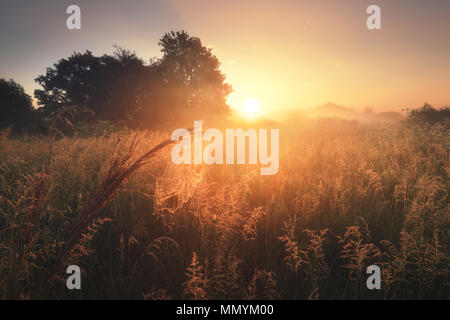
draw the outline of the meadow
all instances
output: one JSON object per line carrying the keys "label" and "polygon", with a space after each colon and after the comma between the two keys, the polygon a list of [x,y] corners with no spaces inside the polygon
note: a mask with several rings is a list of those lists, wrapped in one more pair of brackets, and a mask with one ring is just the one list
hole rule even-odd
{"label": "meadow", "polygon": [[[154,147],[169,138],[169,132],[126,131],[51,137],[43,136],[12,136],[4,129],[0,136],[0,298],[35,299],[333,299],[449,299],[449,218],[450,132],[446,122],[424,127],[404,124],[366,124],[341,120],[325,119],[280,126],[280,166],[277,175],[261,176],[257,165],[174,165],[170,160],[170,146],[163,145],[149,153]],[[82,290],[67,290],[65,268],[72,264],[80,265],[82,272]],[[372,264],[380,265],[382,272],[382,290],[368,290],[366,268]]]}

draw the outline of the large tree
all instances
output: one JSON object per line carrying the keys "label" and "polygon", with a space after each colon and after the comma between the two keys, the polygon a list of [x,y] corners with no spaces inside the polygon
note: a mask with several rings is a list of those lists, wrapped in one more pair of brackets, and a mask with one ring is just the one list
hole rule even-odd
{"label": "large tree", "polygon": [[34,109],[32,105],[31,97],[25,93],[24,88],[13,80],[0,79],[0,128],[11,127],[13,130],[18,131],[24,129],[31,124],[33,116]]}
{"label": "large tree", "polygon": [[139,108],[139,98],[141,87],[141,80],[145,67],[143,61],[137,57],[134,53],[118,48],[113,55],[105,55],[95,58],[89,50],[84,53],[75,53],[67,59],[61,59],[51,68],[47,68],[47,73],[35,79],[43,88],[43,90],[36,90],[35,95],[44,112],[48,114],[69,107],[86,107],[95,113],[94,119],[108,120],[118,122],[130,122]]}
{"label": "large tree", "polygon": [[35,95],[45,114],[49,115],[61,109],[75,107],[87,107],[95,113],[94,119],[108,120],[116,122],[122,122],[130,126],[149,127],[187,124],[195,120],[218,118],[222,119],[229,114],[229,108],[226,103],[226,97],[231,91],[231,86],[225,83],[225,77],[219,69],[220,63],[210,50],[201,44],[200,38],[190,37],[185,31],[167,33],[159,42],[163,57],[146,63],[132,52],[118,48],[114,54],[96,57],[89,51],[82,53],[75,53],[67,59],[61,59],[36,80],[44,89],[35,91]]}
{"label": "large tree", "polygon": [[173,31],[164,35],[158,44],[162,47],[163,58],[158,61],[162,80],[164,96],[166,97],[165,106],[160,110],[165,110],[167,116],[176,121],[210,119],[216,118],[221,119],[228,116],[230,112],[229,107],[226,103],[226,98],[232,91],[231,86],[225,82],[225,76],[220,70],[220,61],[212,54],[211,49],[204,46],[199,38],[195,37],[190,37],[185,31],[177,32]]}

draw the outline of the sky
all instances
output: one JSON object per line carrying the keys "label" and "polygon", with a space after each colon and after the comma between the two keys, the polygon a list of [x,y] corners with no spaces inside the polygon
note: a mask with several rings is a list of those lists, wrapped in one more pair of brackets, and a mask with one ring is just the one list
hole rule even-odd
{"label": "sky", "polygon": [[[277,1],[193,0],[121,0],[32,0],[0,0],[0,78],[11,78],[23,85],[30,96],[38,86],[33,80],[54,63],[76,51],[90,50],[97,55],[112,53],[114,44],[133,50],[145,60],[161,56],[157,43],[163,34],[172,30],[186,30],[190,35],[199,37],[221,61],[221,68],[234,90],[227,100],[232,107],[238,108],[249,98],[257,99],[265,115],[275,118],[288,114],[291,109],[304,109],[331,102],[359,110],[369,106],[377,112],[423,106],[424,101],[438,107],[450,104],[450,1],[446,0],[281,0]],[[81,30],[67,30],[66,25],[66,9],[71,3],[81,7]],[[381,30],[367,30],[367,6],[377,4],[381,9]]]}

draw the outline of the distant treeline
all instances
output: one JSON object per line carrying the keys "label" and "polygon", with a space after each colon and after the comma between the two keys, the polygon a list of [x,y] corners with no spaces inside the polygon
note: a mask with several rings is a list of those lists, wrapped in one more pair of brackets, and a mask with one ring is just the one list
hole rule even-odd
{"label": "distant treeline", "polygon": [[191,122],[195,119],[222,119],[228,115],[230,111],[225,99],[232,90],[219,68],[221,62],[201,42],[199,38],[189,36],[185,31],[171,32],[164,35],[159,42],[163,57],[146,62],[131,51],[118,47],[112,55],[94,56],[91,51],[76,52],[69,57],[61,59],[51,67],[47,68],[45,74],[39,76],[34,80],[43,87],[34,92],[39,108],[33,108],[31,97],[25,93],[23,87],[12,80],[0,79],[0,128],[10,127],[15,131],[45,131],[52,126],[63,127],[72,126],[81,122],[107,122],[131,128],[152,128]]}
{"label": "distant treeline", "polygon": [[450,117],[450,107],[444,107],[440,109],[436,109],[426,103],[422,108],[414,109],[409,111],[408,120],[410,122],[418,124],[433,125],[439,122],[447,121]]}
{"label": "distant treeline", "polygon": [[[0,79],[0,129],[8,128],[17,133],[46,133],[53,129],[70,131],[76,126],[91,126],[94,122],[121,127],[144,129],[157,129],[192,124],[193,120],[224,120],[230,113],[230,109],[226,102],[226,98],[232,91],[231,86],[225,82],[225,76],[220,70],[220,61],[212,54],[211,49],[204,47],[199,38],[189,36],[185,31],[173,32],[164,35],[158,43],[163,54],[162,58],[145,61],[137,56],[134,52],[118,47],[112,55],[94,56],[91,51],[76,52],[67,58],[60,59],[42,75],[38,76],[35,80],[42,88],[34,91],[39,108],[35,109],[32,105],[32,99],[24,90],[22,86],[13,80]],[[408,121],[421,124],[432,124],[450,117],[450,108],[435,109],[426,103],[422,108],[410,111]]]}

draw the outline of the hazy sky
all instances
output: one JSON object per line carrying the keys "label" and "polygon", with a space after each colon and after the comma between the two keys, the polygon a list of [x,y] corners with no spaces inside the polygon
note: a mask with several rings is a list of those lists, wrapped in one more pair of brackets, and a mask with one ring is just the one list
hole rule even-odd
{"label": "hazy sky", "polygon": [[[95,54],[112,53],[114,44],[135,50],[138,56],[147,59],[160,56],[157,40],[167,31],[183,29],[201,38],[204,44],[211,47],[222,63],[221,67],[235,91],[228,101],[234,107],[240,106],[246,98],[257,98],[268,116],[278,116],[289,108],[306,108],[330,101],[358,109],[369,105],[376,110],[399,110],[406,107],[420,106],[426,101],[436,106],[450,105],[450,0],[294,0],[286,1],[178,0],[75,0],[71,1],[29,0],[0,0],[0,77],[14,79],[23,85],[30,96],[37,87],[33,79],[59,59],[78,51],[91,50]],[[66,30],[66,7],[71,4],[79,4],[82,14],[82,30]],[[375,3],[381,7],[382,30],[369,31],[366,26],[366,7]]]}

